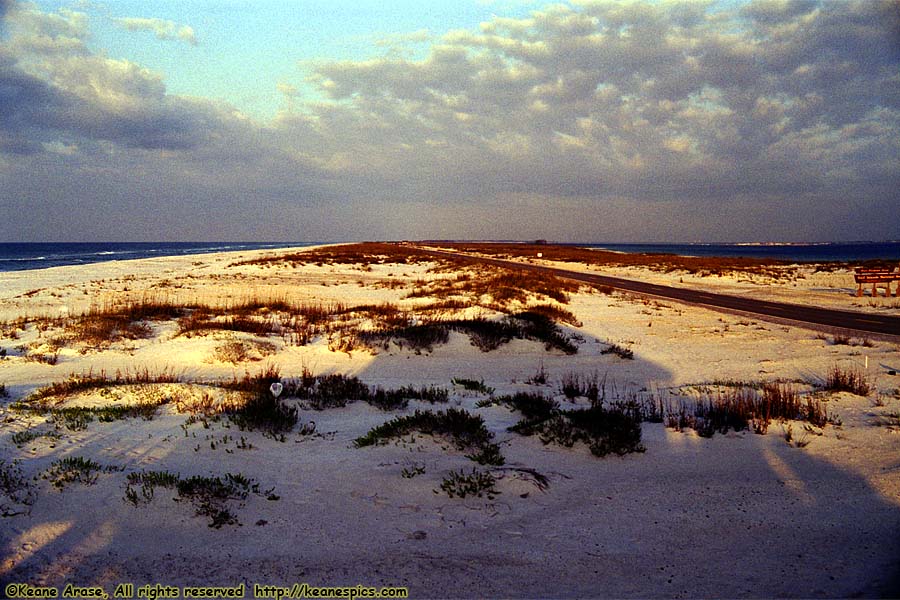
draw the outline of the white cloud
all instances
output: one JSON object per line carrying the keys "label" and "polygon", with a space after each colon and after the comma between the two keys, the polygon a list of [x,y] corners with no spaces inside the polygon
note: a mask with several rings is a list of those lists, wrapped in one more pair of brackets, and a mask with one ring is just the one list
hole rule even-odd
{"label": "white cloud", "polygon": [[185,25],[180,25],[172,21],[155,18],[122,17],[112,19],[120,26],[130,31],[147,31],[153,33],[158,39],[163,40],[183,41],[192,45],[197,45],[197,39],[192,27]]}
{"label": "white cloud", "polygon": [[[11,35],[0,53],[0,152],[32,161],[40,177],[8,179],[5,194],[40,195],[41,186],[59,185],[95,205],[103,195],[138,188],[170,218],[164,222],[177,229],[188,216],[178,203],[189,202],[219,231],[239,231],[243,219],[315,220],[338,239],[346,226],[368,237],[512,237],[692,239],[719,231],[723,237],[749,226],[745,239],[803,222],[796,235],[838,238],[893,236],[889,218],[900,204],[900,57],[890,2],[758,2],[729,11],[707,3],[628,3],[586,0],[538,9],[522,20],[498,17],[473,30],[429,35],[425,54],[420,53],[425,33],[393,38],[386,56],[368,60],[307,62],[305,86],[313,86],[324,100],[304,101],[303,89],[285,78],[275,89],[285,97],[285,109],[273,122],[261,125],[243,117],[231,106],[168,95],[162,75],[86,48],[89,25],[79,12],[44,13],[28,7],[8,11]],[[167,21],[130,19],[124,27],[178,38],[180,26]],[[442,219],[399,225],[392,215],[412,205],[432,208]],[[466,224],[474,213],[490,224],[491,214],[506,215],[508,225],[491,236]],[[94,197],[77,189],[87,172],[105,174]],[[541,209],[524,214],[521,198],[539,198]],[[255,202],[265,206],[248,218],[246,207]],[[637,227],[632,220],[657,219]],[[507,200],[520,208],[512,215]]]}

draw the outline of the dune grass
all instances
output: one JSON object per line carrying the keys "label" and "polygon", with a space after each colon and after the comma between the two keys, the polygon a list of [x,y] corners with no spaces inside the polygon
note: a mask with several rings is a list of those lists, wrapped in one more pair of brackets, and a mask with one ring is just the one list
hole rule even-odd
{"label": "dune grass", "polygon": [[464,259],[437,258],[411,246],[381,242],[361,242],[363,243],[345,244],[311,249],[293,253],[279,254],[233,263],[229,266],[255,265],[260,266],[287,266],[297,267],[305,265],[358,265],[363,266],[386,263],[407,264],[429,263],[444,264],[463,262]]}
{"label": "dune grass", "polygon": [[182,381],[182,377],[166,367],[158,372],[145,368],[133,371],[127,370],[116,370],[114,377],[107,376],[105,369],[95,373],[92,369],[85,373],[79,374],[72,373],[67,379],[38,389],[14,407],[20,408],[27,408],[31,405],[53,398],[59,400],[80,392],[110,387],[128,385],[170,383],[178,383]]}
{"label": "dune grass", "polygon": [[282,440],[284,439],[284,434],[292,430],[299,420],[298,407],[285,405],[280,396],[275,396],[271,390],[272,384],[281,384],[281,376],[278,368],[274,365],[268,365],[255,374],[245,373],[242,378],[234,377],[231,381],[221,382],[217,386],[243,393],[243,399],[224,408],[224,414],[242,430],[259,431]]}
{"label": "dune grass", "polygon": [[[450,276],[437,278],[427,281],[415,282],[413,290],[407,294],[406,298],[435,298],[447,301],[452,300],[464,300],[471,304],[503,310],[507,310],[514,305],[525,306],[535,297],[550,299],[563,304],[568,303],[568,294],[579,291],[580,284],[545,273],[526,271],[491,265],[476,265],[462,271],[454,270]],[[568,319],[572,317],[571,313],[560,312],[553,316],[565,315]],[[552,308],[543,308],[538,310],[552,311]]]}
{"label": "dune grass", "polygon": [[10,517],[23,514],[27,514],[37,498],[36,492],[30,479],[25,476],[18,461],[8,462],[0,457],[0,517]]}
{"label": "dune grass", "polygon": [[544,260],[582,263],[598,266],[613,266],[617,267],[640,266],[661,272],[682,271],[703,276],[720,275],[731,273],[748,273],[765,275],[778,279],[794,278],[797,269],[790,262],[770,259],[758,259],[739,257],[692,257],[667,254],[633,253],[620,253],[594,249],[581,248],[573,245],[463,242],[449,243],[441,242],[433,245],[462,252],[483,254],[500,258],[535,258],[539,252]]}
{"label": "dune grass", "polygon": [[641,443],[641,412],[634,407],[603,406],[598,402],[585,409],[561,410],[557,402],[539,393],[520,392],[514,395],[497,398],[497,402],[521,413],[524,417],[509,430],[527,436],[537,435],[544,444],[554,443],[566,447],[571,447],[580,442],[585,444],[595,456],[601,457],[611,454],[623,455],[646,450]]}
{"label": "dune grass", "polygon": [[417,400],[433,403],[445,403],[450,399],[447,390],[432,386],[403,386],[397,389],[388,390],[378,387],[370,387],[355,377],[337,373],[317,376],[305,371],[300,378],[287,383],[286,391],[289,395],[297,397],[314,410],[321,410],[343,407],[353,402],[361,401],[386,411],[407,408],[409,400]]}
{"label": "dune grass", "polygon": [[618,345],[613,343],[608,346],[605,349],[601,350],[601,354],[612,354],[624,360],[632,360],[634,357],[634,352],[629,348]]}
{"label": "dune grass", "polygon": [[571,373],[561,378],[559,391],[568,398],[587,397],[591,403],[590,408],[563,411],[557,401],[539,392],[521,392],[511,395],[495,397],[488,403],[504,405],[522,414],[523,418],[509,430],[525,435],[538,435],[544,443],[555,443],[569,447],[578,442],[583,442],[598,456],[642,451],[640,432],[640,422],[657,422],[679,431],[693,428],[702,438],[734,431],[751,431],[764,435],[773,421],[803,421],[812,426],[840,425],[840,419],[829,411],[825,403],[815,394],[801,394],[793,384],[774,382],[740,382],[732,381],[695,386],[700,392],[698,397],[664,397],[657,391],[612,390],[608,399],[605,379],[598,380],[596,375],[587,378]]}
{"label": "dune grass", "polygon": [[563,375],[560,380],[559,391],[567,398],[571,400],[580,397],[585,397],[593,404],[601,401],[601,393],[605,394],[605,376],[602,380],[596,371],[588,375],[581,375],[574,372],[570,372]]}
{"label": "dune grass", "polygon": [[670,402],[665,411],[665,423],[678,431],[688,428],[694,429],[702,437],[710,437],[716,433],[750,430],[760,434],[766,433],[772,421],[801,420],[819,427],[840,422],[829,413],[826,406],[819,398],[811,396],[803,397],[793,385],[780,383],[763,383],[760,387],[746,386],[729,387],[714,394],[704,394],[700,398]]}
{"label": "dune grass", "polygon": [[857,370],[842,368],[838,366],[834,366],[828,372],[823,389],[827,391],[836,392],[847,392],[861,396],[866,396],[872,391],[872,387],[863,373]]}
{"label": "dune grass", "polygon": [[147,321],[166,321],[181,317],[194,307],[188,304],[176,304],[162,297],[147,296],[139,300],[130,299],[120,302],[108,302],[101,305],[95,304],[85,313],[70,320],[65,327],[65,338],[69,341],[91,347],[103,347],[123,339],[133,340],[152,337],[152,330]]}
{"label": "dune grass", "polygon": [[[557,323],[580,326],[577,316],[561,306],[579,285],[549,275],[481,265],[471,266],[468,259],[437,261],[417,250],[403,246],[377,244],[333,246],[304,258],[309,261],[358,261],[398,263],[426,260],[435,267],[437,278],[420,282],[406,298],[415,299],[427,297],[432,301],[403,307],[390,303],[349,306],[339,303],[301,302],[286,296],[259,294],[210,304],[153,292],[95,305],[80,316],[35,319],[38,329],[62,332],[46,335],[40,347],[29,353],[30,359],[55,364],[60,358],[59,349],[73,346],[83,353],[104,350],[117,343],[151,338],[170,329],[160,324],[175,323],[178,336],[193,337],[225,332],[240,333],[263,339],[233,339],[225,341],[212,353],[215,359],[236,364],[258,360],[277,352],[280,346],[264,338],[278,338],[286,345],[304,345],[324,339],[332,351],[375,350],[395,342],[418,353],[447,342],[450,331],[464,332],[480,350],[491,351],[513,339],[533,339],[543,342],[547,349],[573,354],[578,350]],[[502,313],[504,318],[460,318],[460,312],[474,307]],[[266,264],[283,262],[282,258],[258,259]]]}
{"label": "dune grass", "polygon": [[405,436],[415,432],[449,438],[458,450],[467,451],[466,457],[480,464],[491,465],[502,465],[505,461],[498,446],[491,441],[494,436],[487,428],[482,417],[478,415],[473,415],[462,409],[449,408],[445,411],[416,411],[412,415],[397,417],[370,430],[367,434],[356,439],[353,444],[358,448],[386,443],[387,441]]}
{"label": "dune grass", "polygon": [[[176,500],[187,501],[193,505],[197,516],[206,516],[209,520],[208,527],[219,529],[225,525],[239,525],[237,517],[228,505],[229,500],[241,502],[247,499],[250,493],[259,494],[259,483],[239,473],[235,474],[228,473],[221,477],[215,476],[193,476],[184,478],[166,471],[145,471],[128,474],[124,500],[136,506],[153,500],[156,488],[174,489],[177,494]],[[277,501],[278,497],[270,490],[264,493],[268,499]]]}
{"label": "dune grass", "polygon": [[442,479],[440,487],[450,498],[458,497],[463,498],[470,496],[481,497],[485,496],[492,501],[500,492],[495,488],[496,478],[489,472],[477,470],[474,466],[472,471],[468,473],[461,469],[457,471],[452,471]]}
{"label": "dune grass", "polygon": [[431,351],[434,346],[447,343],[450,331],[456,331],[468,335],[472,344],[484,352],[492,351],[515,339],[524,339],[542,342],[548,351],[555,350],[570,354],[577,353],[578,348],[554,321],[545,315],[529,311],[523,311],[505,317],[496,321],[483,318],[461,319],[437,321],[402,327],[356,332],[354,341],[346,342],[350,348],[356,347],[357,343],[366,347],[381,347],[386,349],[392,341],[403,347],[407,347],[416,351]]}
{"label": "dune grass", "polygon": [[55,488],[62,489],[71,483],[76,482],[86,485],[93,485],[101,473],[121,471],[125,467],[105,466],[90,459],[79,456],[73,456],[56,460],[41,474],[42,478],[50,481]]}
{"label": "dune grass", "polygon": [[494,387],[486,386],[483,379],[479,380],[464,378],[452,378],[451,383],[469,391],[473,391],[487,395],[492,395],[495,391]]}

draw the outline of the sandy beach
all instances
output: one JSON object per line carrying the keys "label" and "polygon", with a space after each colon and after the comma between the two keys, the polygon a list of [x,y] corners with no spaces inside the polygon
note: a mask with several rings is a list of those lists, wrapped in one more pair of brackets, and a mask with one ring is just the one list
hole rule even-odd
{"label": "sandy beach", "polygon": [[[0,581],[7,584],[101,586],[111,598],[118,584],[224,587],[270,585],[405,587],[412,598],[500,597],[897,597],[900,584],[900,342],[852,337],[586,287],[555,288],[560,282],[519,280],[501,273],[372,247],[332,246],[120,261],[0,274],[0,551]],[[897,298],[856,298],[852,272],[796,267],[789,278],[729,272],[711,275],[628,266],[602,270],[611,275],[795,303],[897,314]],[[801,413],[719,428],[694,408],[772,399],[796,401]],[[631,446],[608,442],[606,429],[578,429],[575,411],[633,419],[640,439]],[[466,412],[465,433],[417,424],[416,414],[455,415]],[[275,422],[246,408],[279,382]],[[551,408],[526,426],[525,394]],[[359,440],[393,419],[397,427],[370,445]],[[542,261],[562,268],[599,271],[596,265]],[[847,390],[832,385],[835,374],[852,380]]]}

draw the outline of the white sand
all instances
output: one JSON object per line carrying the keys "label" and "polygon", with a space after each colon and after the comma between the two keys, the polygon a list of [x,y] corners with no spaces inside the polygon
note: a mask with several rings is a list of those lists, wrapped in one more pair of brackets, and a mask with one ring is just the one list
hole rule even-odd
{"label": "white sand", "polygon": [[[237,365],[216,360],[215,349],[228,340],[254,341],[247,333],[176,337],[174,324],[157,324],[154,338],[121,342],[99,352],[62,348],[56,366],[26,360],[48,336],[32,326],[0,340],[9,357],[0,361],[0,381],[10,393],[0,410],[0,460],[17,460],[26,477],[37,476],[62,456],[84,456],[125,470],[101,474],[94,485],[71,484],[60,492],[42,478],[32,484],[37,498],[29,508],[0,495],[0,501],[24,513],[0,519],[0,580],[38,585],[102,584],[110,594],[119,582],[233,586],[239,583],[407,586],[412,597],[835,597],[900,595],[900,418],[900,375],[900,348],[896,342],[874,341],[872,347],[833,345],[810,329],[787,327],[668,302],[662,304],[582,291],[567,306],[583,321],[579,354],[548,353],[540,343],[519,340],[484,354],[455,332],[448,344],[421,355],[391,347],[391,352],[331,352],[325,339],[298,348],[272,337],[275,352],[261,361]],[[74,372],[170,368],[190,380],[207,381],[258,371],[263,364],[277,364],[284,379],[308,369],[317,374],[341,372],[387,388],[431,384],[451,389],[451,404],[482,415],[503,449],[507,467],[535,469],[550,479],[543,492],[521,471],[498,469],[497,498],[451,498],[435,491],[448,471],[475,466],[458,451],[427,438],[356,450],[351,440],[393,416],[432,406],[411,401],[409,409],[388,414],[362,403],[325,411],[301,410],[301,422],[316,421],[318,436],[290,434],[284,443],[219,423],[188,425],[173,403],[163,406],[155,418],[90,423],[86,429],[14,445],[12,435],[30,428],[52,431],[45,418],[11,411],[7,404]],[[670,393],[717,380],[792,381],[805,392],[834,366],[865,370],[875,390],[867,398],[844,393],[821,396],[843,423],[806,433],[802,423],[772,424],[766,436],[745,432],[704,438],[645,423],[642,430],[646,453],[599,459],[583,447],[567,449],[505,431],[520,416],[502,407],[475,408],[482,396],[450,385],[453,377],[481,379],[500,394],[529,389],[558,394],[560,377],[571,372],[603,375],[619,390],[649,388]],[[434,277],[424,265],[264,267],[229,267],[235,261],[272,250],[121,262],[0,274],[0,320],[27,315],[74,315],[124,294],[210,302],[256,295],[348,304],[402,303],[405,289],[374,284]],[[158,489],[152,502],[135,507],[123,500],[128,472],[164,469],[185,476],[243,473],[281,497],[277,501],[255,494],[231,506],[241,524],[212,529],[188,502],[172,502],[174,492]],[[766,286],[724,279],[693,284],[804,303],[860,303],[846,294],[853,283],[832,284]],[[196,385],[118,389],[112,396],[88,391],[68,401],[74,404],[126,402],[136,395],[171,394],[184,400],[222,392]],[[609,341],[634,349],[634,361],[599,354]],[[624,270],[616,274],[668,282],[683,276]],[[524,384],[543,365],[551,381],[543,387]],[[416,467],[426,472],[408,480],[400,471]],[[241,435],[254,447],[246,450],[236,447]],[[796,443],[784,440],[790,426]]]}

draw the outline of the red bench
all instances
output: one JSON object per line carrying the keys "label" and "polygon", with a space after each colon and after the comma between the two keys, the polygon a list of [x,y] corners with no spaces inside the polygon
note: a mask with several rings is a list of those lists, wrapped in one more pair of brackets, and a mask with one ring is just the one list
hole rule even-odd
{"label": "red bench", "polygon": [[[872,284],[872,297],[878,297],[878,286],[882,284],[885,288],[885,296],[891,296],[891,283],[894,281],[900,281],[900,272],[894,270],[889,268],[855,268],[855,280],[858,285],[857,297],[863,296],[863,284]],[[900,283],[898,283],[897,289],[894,293],[894,296],[900,296]]]}

